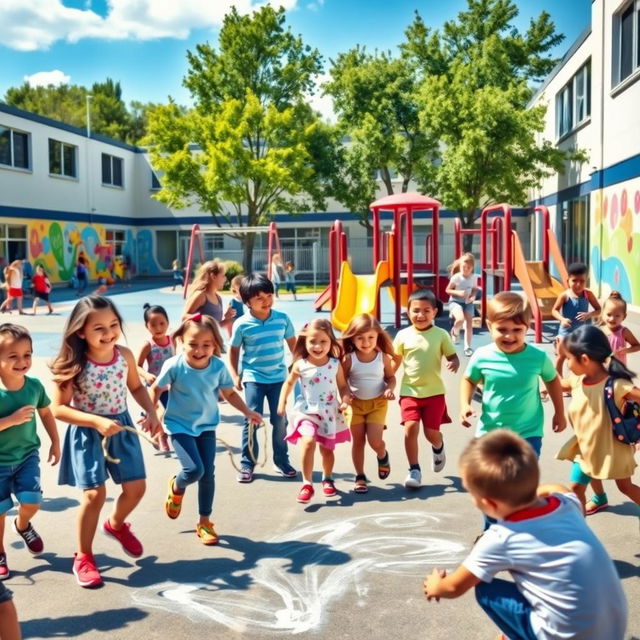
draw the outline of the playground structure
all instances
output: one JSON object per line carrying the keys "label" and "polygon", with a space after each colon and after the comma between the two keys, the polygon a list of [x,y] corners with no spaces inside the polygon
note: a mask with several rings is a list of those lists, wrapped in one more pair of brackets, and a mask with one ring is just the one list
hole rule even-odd
{"label": "playground structure", "polygon": [[197,245],[199,252],[200,264],[204,263],[206,259],[202,240],[203,236],[210,235],[230,234],[235,235],[245,235],[251,233],[268,233],[267,273],[270,280],[272,279],[272,258],[275,252],[281,254],[281,249],[280,242],[275,221],[271,222],[268,226],[236,227],[210,227],[202,228],[199,224],[194,224],[191,231],[187,262],[184,281],[183,298],[187,297],[188,289],[193,266],[194,252]]}
{"label": "playground structure", "polygon": [[[518,281],[532,308],[534,326],[535,342],[542,342],[542,321],[552,319],[551,310],[557,298],[566,287],[567,269],[556,238],[550,227],[549,212],[546,206],[535,206],[534,211],[534,225],[532,233],[535,237],[541,219],[542,260],[526,260],[518,235],[511,225],[512,211],[508,204],[499,204],[484,208],[481,215],[479,228],[462,229],[459,218],[455,220],[455,257],[459,257],[462,252],[462,236],[467,235],[480,235],[481,316],[483,324],[486,319],[487,283],[489,277],[493,277],[493,292],[510,291],[513,278]],[[551,258],[562,281],[550,275],[549,262]],[[488,248],[487,238],[491,240]]]}

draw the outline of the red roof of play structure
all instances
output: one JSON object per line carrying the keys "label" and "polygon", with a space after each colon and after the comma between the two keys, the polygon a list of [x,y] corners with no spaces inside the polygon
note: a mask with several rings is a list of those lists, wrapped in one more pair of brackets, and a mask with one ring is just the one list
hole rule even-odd
{"label": "red roof of play structure", "polygon": [[441,206],[440,202],[427,196],[417,193],[400,193],[386,196],[377,200],[370,204],[370,208],[390,208],[394,209],[400,207],[417,207],[432,208]]}

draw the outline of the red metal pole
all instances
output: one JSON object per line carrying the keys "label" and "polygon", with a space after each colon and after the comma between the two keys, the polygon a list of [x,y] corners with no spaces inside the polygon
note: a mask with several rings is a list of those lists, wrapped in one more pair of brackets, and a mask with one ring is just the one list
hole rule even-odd
{"label": "red metal pole", "polygon": [[413,291],[414,280],[413,277],[413,232],[412,209],[408,208],[405,214],[406,233],[407,251],[407,287],[408,297]]}
{"label": "red metal pole", "polygon": [[456,261],[461,255],[462,253],[462,232],[460,219],[456,216],[454,219],[454,253]]}
{"label": "red metal pole", "polygon": [[480,238],[480,251],[481,273],[481,321],[484,325],[486,318],[486,302],[487,296],[486,292],[487,284],[487,276],[486,272],[487,266],[487,249],[486,245],[487,227],[487,212],[483,209],[481,215]]}
{"label": "red metal pole", "polygon": [[[191,271],[193,255],[194,243],[196,241],[200,228],[198,224],[194,224],[192,227],[189,248],[184,282],[183,295],[183,299],[186,299]],[[200,247],[201,255],[202,253],[202,248]],[[202,260],[202,254],[201,256],[201,262]]]}
{"label": "red metal pole", "polygon": [[505,291],[510,291],[513,267],[513,246],[514,244],[511,232],[511,208],[507,205],[501,205],[504,212],[504,222],[505,230],[504,237],[505,241],[504,250],[504,254],[505,258],[504,262],[505,280],[504,287]]}
{"label": "red metal pole", "polygon": [[394,230],[394,237],[393,241],[394,247],[394,279],[395,301],[395,327],[400,329],[401,317],[401,278],[400,274],[401,266],[401,229],[399,212],[397,208],[393,208]]}
{"label": "red metal pole", "polygon": [[337,221],[331,230],[329,236],[329,261],[330,291],[331,309],[335,309],[337,298],[337,279],[336,268],[337,242],[336,237],[337,233],[335,228]]}
{"label": "red metal pole", "polygon": [[373,208],[373,268],[375,272],[377,265],[381,258],[381,254],[380,250],[381,246],[380,229],[380,214],[378,208]]}
{"label": "red metal pole", "polygon": [[432,267],[435,278],[434,285],[434,291],[437,298],[440,298],[439,267],[439,205],[435,205],[432,215],[432,249],[433,263]]}

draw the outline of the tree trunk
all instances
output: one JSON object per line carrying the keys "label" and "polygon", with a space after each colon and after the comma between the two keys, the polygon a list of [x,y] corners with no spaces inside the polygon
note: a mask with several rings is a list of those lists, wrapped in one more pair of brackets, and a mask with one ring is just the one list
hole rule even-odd
{"label": "tree trunk", "polygon": [[253,271],[252,262],[253,252],[255,241],[255,233],[249,233],[244,236],[243,243],[243,263],[244,273],[248,275]]}
{"label": "tree trunk", "polygon": [[[471,229],[475,227],[475,222],[474,211],[470,211],[460,215],[463,230],[464,229]],[[470,234],[464,234],[462,240],[462,248],[463,252],[468,253],[473,253],[473,244],[474,236]]]}

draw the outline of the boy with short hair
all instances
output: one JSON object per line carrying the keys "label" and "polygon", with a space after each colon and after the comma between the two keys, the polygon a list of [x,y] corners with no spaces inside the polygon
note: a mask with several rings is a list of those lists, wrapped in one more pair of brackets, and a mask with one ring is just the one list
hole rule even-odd
{"label": "boy with short hair", "polygon": [[[497,520],[478,541],[460,567],[447,577],[445,570],[436,569],[424,582],[424,592],[428,599],[457,598],[474,586],[478,603],[507,637],[525,640],[556,640],[561,637],[576,640],[623,640],[627,623],[627,604],[616,569],[602,544],[586,524],[578,498],[562,485],[539,486],[539,469],[535,452],[522,438],[501,428],[474,440],[466,447],[460,459],[461,477],[476,506],[487,515]],[[497,573],[507,569],[515,582],[493,578]]]}
{"label": "boy with short hair", "polygon": [[[283,312],[273,309],[274,285],[264,274],[252,274],[243,278],[239,288],[240,296],[250,311],[234,323],[230,342],[229,369],[236,388],[242,390],[244,384],[246,405],[252,410],[263,414],[265,398],[268,403],[272,428],[273,459],[276,472],[287,478],[295,478],[298,472],[290,465],[287,444],[284,438],[286,434],[285,418],[278,415],[277,410],[281,388],[287,376],[287,370],[284,359],[284,342],[292,351],[295,343],[295,332],[289,317]],[[253,481],[253,469],[258,456],[258,439],[254,435],[250,451],[250,423],[245,421],[242,438],[241,470],[237,477],[238,482],[249,483]],[[239,373],[240,347],[243,351],[242,362],[242,377]]]}

